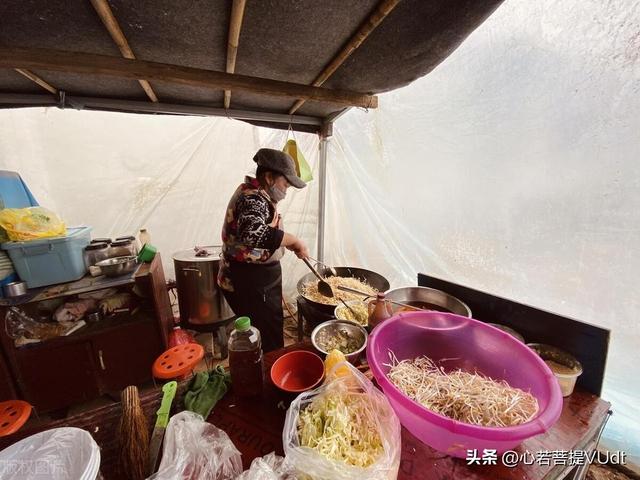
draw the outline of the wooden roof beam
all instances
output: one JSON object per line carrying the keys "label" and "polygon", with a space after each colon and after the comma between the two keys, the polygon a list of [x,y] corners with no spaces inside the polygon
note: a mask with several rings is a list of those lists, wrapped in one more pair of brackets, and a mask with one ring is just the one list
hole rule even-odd
{"label": "wooden roof beam", "polygon": [[[322,85],[347,59],[366,39],[391,12],[401,0],[381,0],[374,11],[352,36],[347,43],[342,49],[329,63],[315,79],[312,85],[318,87]],[[305,99],[300,99],[289,109],[289,114],[293,114],[305,103]]]}
{"label": "wooden roof beam", "polygon": [[[124,58],[131,59],[136,59],[136,58],[109,5],[107,0],[90,0],[90,1],[113,40],[115,42]],[[149,82],[145,80],[138,79],[138,81],[151,101],[158,102],[158,99]]]}
{"label": "wooden roof beam", "polygon": [[29,70],[16,68],[15,71],[27,78],[31,80],[46,90],[55,95],[58,95],[58,90],[39,76]]}
{"label": "wooden roof beam", "polygon": [[[233,0],[228,37],[226,72],[233,74],[235,71],[235,67],[239,43],[239,39],[246,2],[246,0]],[[231,90],[225,90],[224,95],[224,108],[228,110],[230,106]]]}
{"label": "wooden roof beam", "polygon": [[160,63],[83,53],[68,52],[48,49],[10,48],[0,47],[0,67],[13,68],[46,70],[110,76],[121,78],[152,80],[216,90],[233,90],[248,91],[271,96],[295,98],[365,108],[377,108],[378,100],[375,95],[350,91],[329,89],[274,80]]}

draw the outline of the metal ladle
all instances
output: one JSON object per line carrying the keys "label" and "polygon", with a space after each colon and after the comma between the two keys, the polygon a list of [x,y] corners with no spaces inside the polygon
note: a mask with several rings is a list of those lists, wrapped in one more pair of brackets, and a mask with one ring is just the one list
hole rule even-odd
{"label": "metal ladle", "polygon": [[327,270],[331,275],[332,276],[338,276],[338,274],[334,267],[326,265],[326,264],[315,259],[311,257],[307,257],[316,263],[316,265],[319,265],[323,267],[325,275],[327,275]]}
{"label": "metal ladle", "polygon": [[356,312],[354,311],[352,307],[347,304],[342,298],[339,298],[339,301],[353,314],[356,319],[357,317]]}
{"label": "metal ladle", "polygon": [[331,285],[326,282],[325,280],[316,270],[311,264],[307,258],[303,258],[302,260],[315,275],[319,279],[318,284],[318,290],[320,294],[326,297],[334,297],[334,294],[332,290]]}
{"label": "metal ladle", "polygon": [[[417,311],[428,310],[422,308],[407,304],[391,300],[385,298],[385,302],[386,301],[392,304]],[[344,291],[361,295],[365,297],[371,297],[372,295],[361,291],[356,289],[351,288],[338,285],[337,288]]]}

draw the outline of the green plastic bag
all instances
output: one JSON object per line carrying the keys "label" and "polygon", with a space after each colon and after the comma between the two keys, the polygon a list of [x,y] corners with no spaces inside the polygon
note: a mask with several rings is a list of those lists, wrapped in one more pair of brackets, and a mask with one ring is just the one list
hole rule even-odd
{"label": "green plastic bag", "polygon": [[310,166],[308,164],[302,152],[299,148],[295,139],[288,139],[282,151],[288,154],[293,158],[296,168],[296,174],[305,182],[310,182],[313,178]]}

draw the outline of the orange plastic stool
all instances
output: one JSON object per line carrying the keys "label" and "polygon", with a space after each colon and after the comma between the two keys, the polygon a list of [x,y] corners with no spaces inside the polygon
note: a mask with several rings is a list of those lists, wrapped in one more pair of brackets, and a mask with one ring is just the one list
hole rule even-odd
{"label": "orange plastic stool", "polygon": [[196,365],[201,361],[204,356],[204,349],[200,344],[194,343],[188,343],[175,346],[167,350],[158,357],[154,363],[152,368],[153,376],[159,379],[172,379],[181,377],[192,372]]}
{"label": "orange plastic stool", "polygon": [[19,430],[29,418],[33,407],[27,402],[20,400],[10,400],[8,401],[0,402],[0,437],[9,435]]}

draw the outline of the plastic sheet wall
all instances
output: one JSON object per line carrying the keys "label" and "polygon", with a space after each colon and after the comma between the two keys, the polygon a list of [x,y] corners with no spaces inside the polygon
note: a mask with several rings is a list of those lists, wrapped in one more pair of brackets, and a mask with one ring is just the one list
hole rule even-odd
{"label": "plastic sheet wall", "polygon": [[612,402],[614,413],[603,438],[607,448],[627,450],[636,465],[640,464],[640,422],[636,413],[640,400],[640,377],[635,373],[640,361],[640,163],[640,3],[623,1],[544,1],[508,0],[432,73],[401,90],[382,95],[378,111],[351,111],[338,121],[328,163],[327,257],[336,264],[357,263],[386,274],[393,285],[415,284],[418,270],[611,329],[612,333],[603,397]]}
{"label": "plastic sheet wall", "polygon": [[[255,127],[243,122],[220,118],[141,115],[36,108],[38,109],[0,110],[0,169],[18,171],[40,203],[61,215],[68,225],[91,225],[94,237],[134,234],[141,228],[147,228],[161,253],[167,277],[174,278],[172,253],[198,245],[219,245],[222,223],[229,198],[247,173],[255,172],[254,153],[260,147],[283,148],[288,132]],[[299,191],[291,188],[280,208],[287,230],[303,238],[312,250],[316,249],[318,200],[318,181]],[[286,291],[294,291],[296,282],[305,272],[306,267],[289,253],[283,262]],[[296,132],[295,136],[315,174],[317,168],[318,136]]]}

